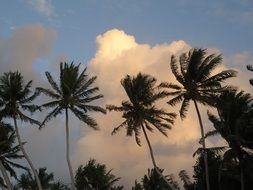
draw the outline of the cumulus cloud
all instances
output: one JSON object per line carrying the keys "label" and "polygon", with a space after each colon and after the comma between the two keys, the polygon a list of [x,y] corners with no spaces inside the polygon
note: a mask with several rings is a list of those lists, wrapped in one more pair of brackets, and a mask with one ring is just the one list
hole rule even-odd
{"label": "cumulus cloud", "polygon": [[51,0],[27,0],[28,4],[32,6],[35,10],[42,14],[46,16],[51,16],[53,12],[53,6]]}
{"label": "cumulus cloud", "polygon": [[44,58],[49,55],[52,51],[53,44],[57,37],[56,31],[50,28],[46,28],[39,24],[31,24],[22,27],[15,30],[11,36],[7,39],[2,40],[0,44],[0,60],[1,72],[5,71],[14,70],[18,70],[24,74],[22,75],[28,76],[32,79],[38,79],[38,76],[34,70],[34,62],[40,58]]}
{"label": "cumulus cloud", "polygon": [[[189,50],[191,46],[182,40],[150,46],[149,44],[142,44],[137,42],[134,36],[117,29],[112,29],[100,35],[96,38],[97,50],[94,56],[90,61],[88,65],[88,70],[91,75],[97,75],[98,79],[96,83],[100,88],[102,94],[106,97],[98,102],[102,107],[106,104],[114,104],[118,105],[127,98],[123,89],[119,81],[127,74],[134,75],[140,72],[146,73],[155,76],[159,81],[167,81],[176,82],[174,77],[170,70],[169,66],[170,58],[172,54],[178,55]],[[114,168],[113,173],[123,178],[119,183],[125,185],[129,190],[135,179],[140,179],[152,165],[148,149],[144,138],[142,137],[142,147],[138,147],[134,138],[126,136],[125,130],[123,129],[113,136],[111,136],[112,129],[122,122],[121,113],[108,113],[107,115],[95,114],[94,115],[100,125],[101,131],[95,131],[89,129],[71,115],[71,152],[74,168],[81,164],[85,164],[89,158],[95,158],[100,162],[105,164],[110,168]],[[36,24],[22,27],[15,30],[10,38],[0,41],[0,61],[1,71],[7,71],[11,69],[20,70],[24,75],[34,79],[41,83],[42,79],[37,74],[34,70],[36,60],[45,58],[52,53],[53,44],[58,34],[52,29]],[[178,118],[172,130],[168,131],[168,139],[157,131],[148,134],[152,143],[158,166],[165,169],[166,174],[174,173],[176,175],[182,168],[191,171],[194,160],[191,155],[198,147],[198,140],[200,135],[197,117],[193,106],[191,105],[187,117],[183,122]],[[65,158],[65,144],[64,117],[59,117],[51,122],[41,131],[30,128],[23,128],[22,133],[25,141],[28,141],[27,145],[27,149],[36,165],[42,167],[46,166],[59,177],[67,182],[69,178]],[[252,73],[246,70],[246,65],[253,62],[252,56],[247,52],[242,52],[235,55],[228,56],[224,60],[225,64],[219,69],[233,68],[238,70],[241,78],[235,78],[232,82],[250,92],[253,91],[248,82]],[[201,112],[205,126],[210,127],[206,114],[206,109],[200,106]],[[178,107],[172,108],[165,104],[165,102],[160,102],[160,106],[172,112],[177,112]],[[58,70],[58,64],[51,64],[49,70]],[[61,55],[53,62],[66,59],[64,55]],[[209,141],[207,145],[214,146],[217,142]],[[213,48],[210,52],[219,52],[217,49]]]}
{"label": "cumulus cloud", "polygon": [[[180,40],[169,43],[159,44],[152,46],[148,44],[141,44],[137,42],[134,36],[127,34],[123,31],[116,29],[112,29],[97,37],[96,39],[97,47],[97,51],[94,58],[89,62],[89,71],[94,75],[98,76],[97,84],[105,97],[101,105],[110,104],[114,104],[118,105],[127,98],[119,81],[128,74],[134,75],[140,72],[149,74],[157,78],[158,82],[165,81],[176,82],[174,77],[170,70],[169,65],[171,54],[178,55],[189,50],[192,47],[184,41]],[[115,173],[122,178],[121,183],[125,184],[129,190],[135,179],[140,179],[147,170],[152,167],[149,152],[144,138],[142,136],[142,147],[138,147],[133,137],[127,137],[124,128],[112,137],[110,134],[113,128],[119,125],[122,122],[121,113],[108,113],[106,116],[95,114],[97,120],[101,126],[101,130],[98,132],[85,131],[83,137],[81,137],[77,144],[77,153],[75,163],[82,163],[89,159],[89,157],[93,157],[113,168]],[[200,146],[198,142],[200,135],[199,125],[195,109],[191,104],[187,117],[183,122],[178,118],[172,130],[168,131],[168,138],[164,137],[157,131],[148,134],[154,149],[156,159],[159,167],[164,168],[167,174],[172,173],[177,175],[180,170],[184,169],[191,171],[194,164],[195,160],[192,156],[193,152]],[[224,64],[214,72],[218,72],[224,69],[232,68],[239,71],[240,75],[244,75],[246,71],[242,71],[240,63],[245,63],[249,58],[249,54],[240,54],[225,58]],[[210,129],[211,125],[207,119],[205,107],[200,106],[200,108],[206,130]],[[233,84],[247,86],[248,81],[245,76],[244,78],[237,78],[232,80]],[[163,102],[158,105],[171,111],[177,112],[179,107],[172,108]],[[225,143],[216,139],[216,141],[210,140],[207,143],[208,146],[214,146],[218,143]],[[210,48],[208,52],[220,54],[220,51],[216,48]]]}
{"label": "cumulus cloud", "polygon": [[[123,30],[112,29],[97,37],[96,41],[97,45],[97,52],[95,56],[89,63],[89,71],[93,74],[98,76],[97,84],[100,88],[105,97],[102,104],[114,104],[119,105],[121,101],[127,98],[123,89],[119,81],[128,74],[134,75],[140,72],[146,73],[156,77],[159,81],[167,81],[176,82],[174,77],[170,70],[169,65],[170,58],[172,54],[178,55],[189,50],[191,46],[182,40],[169,43],[159,44],[153,46],[136,42],[134,36],[126,34]],[[146,172],[147,168],[151,168],[152,166],[146,142],[142,138],[142,147],[138,147],[135,142],[134,138],[126,137],[124,129],[114,136],[110,136],[111,130],[122,122],[120,113],[109,113],[105,116],[96,114],[96,118],[101,125],[101,131],[97,132],[90,132],[78,141],[76,163],[82,162],[86,160],[90,157],[94,157],[100,161],[107,163],[109,167],[114,167],[116,172],[122,179],[128,190],[134,182],[134,180],[139,178]],[[198,146],[197,142],[200,134],[195,110],[191,107],[187,118],[182,122],[179,118],[172,130],[168,131],[168,139],[157,132],[149,134],[155,152],[158,165],[168,173],[173,173],[177,174],[181,169],[190,169],[193,164],[192,153]],[[160,103],[162,107],[172,112],[177,109],[170,107],[163,102]]]}

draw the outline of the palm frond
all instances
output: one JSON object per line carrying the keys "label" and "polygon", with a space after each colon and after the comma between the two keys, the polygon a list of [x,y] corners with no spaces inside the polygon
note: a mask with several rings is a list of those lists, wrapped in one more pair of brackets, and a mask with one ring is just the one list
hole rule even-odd
{"label": "palm frond", "polygon": [[127,121],[125,121],[118,126],[119,127],[114,128],[112,132],[111,131],[111,135],[113,135],[117,133],[121,128],[127,126]]}
{"label": "palm frond", "polygon": [[90,111],[100,112],[106,114],[106,110],[103,108],[99,106],[88,105],[82,104],[76,104],[76,106],[80,109],[84,110],[85,112]]}
{"label": "palm frond", "polygon": [[202,147],[197,149],[193,154],[193,157],[197,156],[195,155],[199,155],[201,154],[205,152],[203,151],[210,152],[211,152],[215,154],[215,155],[219,155],[225,151],[228,147],[226,146],[219,146],[221,147],[216,147],[206,148],[205,151]]}
{"label": "palm frond", "polygon": [[45,124],[45,123],[52,119],[52,118],[57,116],[57,115],[62,113],[63,108],[61,107],[57,107],[55,108],[50,112],[49,112],[41,124],[39,128],[40,130]]}
{"label": "palm frond", "polygon": [[236,77],[237,73],[237,71],[233,70],[225,70],[227,71],[223,71],[203,81],[201,85],[198,85],[201,87],[207,85],[209,85],[211,83],[218,82],[222,82],[227,79],[232,77]]}
{"label": "palm frond", "polygon": [[28,122],[32,124],[37,124],[35,125],[41,126],[41,123],[38,121],[34,119],[29,117],[30,116],[27,116],[21,112],[22,111],[17,110],[18,117],[22,120],[26,122]]}
{"label": "palm frond", "polygon": [[159,87],[164,88],[168,88],[177,90],[181,90],[182,88],[182,87],[176,84],[171,83],[167,82],[162,82],[159,86]]}
{"label": "palm frond", "polygon": [[179,103],[184,99],[184,94],[179,94],[179,95],[173,98],[166,103],[170,105],[173,106],[174,106]]}
{"label": "palm frond", "polygon": [[216,56],[214,55],[216,54],[212,54],[208,56],[203,60],[203,61],[199,69],[198,77],[196,78],[196,82],[199,82],[207,79],[216,67],[221,64],[222,60],[222,58],[221,54]]}
{"label": "palm frond", "polygon": [[49,72],[45,72],[45,74],[47,78],[47,79],[51,86],[57,93],[61,95],[62,93],[59,87],[56,82],[55,82],[53,78]]}
{"label": "palm frond", "polygon": [[99,129],[96,120],[95,120],[91,117],[86,114],[78,109],[74,107],[71,107],[70,109],[78,119],[82,121],[87,124],[87,125],[95,130],[98,130]]}
{"label": "palm frond", "polygon": [[171,65],[171,70],[174,75],[179,83],[184,84],[184,78],[180,72],[179,73],[179,68],[177,64],[177,61],[174,55],[172,55],[171,58],[170,67]]}
{"label": "palm frond", "polygon": [[186,114],[189,108],[190,100],[191,99],[185,98],[184,98],[182,103],[181,106],[180,111],[179,111],[181,119],[184,119],[186,116]]}
{"label": "palm frond", "polygon": [[110,105],[106,105],[106,109],[110,111],[115,111],[119,112],[124,111],[124,107],[120,106]]}
{"label": "palm frond", "polygon": [[92,97],[87,97],[79,99],[78,102],[83,103],[88,103],[92,101],[97,100],[104,97],[102,94],[97,95]]}
{"label": "palm frond", "polygon": [[60,95],[55,93],[51,90],[50,89],[46,89],[39,87],[37,87],[36,90],[40,93],[42,93],[50,97],[55,99],[59,99],[61,96]]}

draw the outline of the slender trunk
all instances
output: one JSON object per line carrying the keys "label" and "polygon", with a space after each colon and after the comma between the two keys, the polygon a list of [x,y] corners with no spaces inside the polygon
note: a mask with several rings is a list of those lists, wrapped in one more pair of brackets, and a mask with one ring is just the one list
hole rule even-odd
{"label": "slender trunk", "polygon": [[164,176],[159,170],[159,169],[156,164],[153,152],[152,147],[151,145],[145,129],[143,125],[142,124],[142,129],[144,133],[144,135],[148,145],[151,157],[154,168],[156,171],[163,179],[172,190],[175,190],[174,186],[168,181],[168,178],[167,180],[165,176],[164,178]]}
{"label": "slender trunk", "polygon": [[9,190],[13,190],[12,185],[9,178],[7,173],[1,160],[0,161],[0,167],[5,183],[6,181],[7,189]]}
{"label": "slender trunk", "polygon": [[35,178],[37,185],[38,189],[41,190],[42,190],[42,188],[40,180],[38,176],[38,174],[33,164],[25,150],[23,146],[23,144],[21,140],[20,133],[19,135],[19,130],[17,126],[17,123],[15,115],[13,118],[14,120],[14,124],[16,133],[18,140],[19,145],[22,152],[24,156],[31,168]]}
{"label": "slender trunk", "polygon": [[201,117],[197,104],[195,100],[193,100],[195,106],[199,121],[201,132],[201,138],[203,139],[202,141],[202,145],[204,152],[204,157],[205,171],[206,189],[209,190],[210,190],[209,174],[208,163],[206,149],[204,134],[204,130],[202,121]]}
{"label": "slender trunk", "polygon": [[66,158],[68,166],[70,176],[71,182],[71,189],[74,190],[75,190],[74,177],[72,168],[69,155],[70,150],[69,145],[69,133],[68,118],[68,108],[65,109],[66,123]]}

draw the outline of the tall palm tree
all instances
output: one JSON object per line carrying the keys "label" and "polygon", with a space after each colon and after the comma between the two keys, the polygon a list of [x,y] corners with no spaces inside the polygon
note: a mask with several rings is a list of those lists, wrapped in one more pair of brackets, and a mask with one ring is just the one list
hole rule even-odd
{"label": "tall palm tree", "polygon": [[[222,59],[221,55],[217,55],[213,54],[207,55],[207,49],[193,49],[187,53],[189,54],[184,53],[180,56],[178,61],[174,55],[172,55],[170,64],[172,73],[173,73],[176,79],[180,84],[162,83],[160,86],[164,88],[172,89],[173,91],[168,94],[175,96],[167,102],[170,105],[174,106],[182,101],[181,107],[179,112],[181,117],[181,119],[185,118],[191,101],[193,101],[195,106],[199,122],[201,133],[202,139],[204,136],[204,129],[202,121],[197,102],[204,105],[213,105],[213,98],[224,89],[221,85],[221,81],[222,82],[229,78],[236,76],[236,72],[232,70],[226,70],[214,75],[211,74],[215,68],[222,63]],[[210,190],[207,157],[205,153],[205,160],[206,180],[206,184],[207,190]],[[206,148],[205,141],[206,140],[202,140],[202,145],[204,149]]]}
{"label": "tall palm tree", "polygon": [[24,156],[31,168],[36,180],[39,190],[42,190],[40,182],[36,170],[23,145],[17,123],[17,119],[24,122],[28,122],[32,124],[40,125],[40,122],[26,115],[22,111],[27,111],[33,113],[38,107],[30,103],[38,96],[38,91],[31,95],[31,90],[32,80],[25,84],[24,80],[22,75],[18,72],[12,72],[4,73],[0,78],[0,117],[5,118],[10,118],[13,120],[16,134],[20,148]]}
{"label": "tall palm tree", "polygon": [[15,145],[14,146],[16,137],[11,125],[4,123],[0,121],[0,168],[2,172],[5,181],[7,185],[8,189],[13,189],[9,178],[7,172],[9,173],[11,177],[17,178],[16,172],[15,172],[14,168],[15,168],[27,170],[29,169],[12,161],[14,160],[21,159],[25,156],[19,154],[20,149],[20,145]]}
{"label": "tall palm tree", "polygon": [[110,111],[122,112],[122,116],[124,120],[118,127],[114,128],[112,134],[114,134],[121,128],[125,127],[127,132],[127,136],[131,136],[134,134],[137,143],[140,147],[141,145],[140,139],[141,131],[143,132],[148,145],[152,161],[154,167],[157,171],[169,185],[171,185],[165,177],[161,173],[157,168],[152,148],[147,134],[146,129],[152,132],[154,127],[160,132],[167,137],[167,130],[171,128],[173,123],[176,116],[175,113],[169,113],[162,109],[158,109],[155,105],[156,102],[166,96],[164,92],[159,90],[155,85],[156,79],[149,75],[139,73],[136,77],[130,77],[128,74],[123,80],[122,78],[121,83],[129,99],[121,103],[121,106],[107,105],[107,109]]}
{"label": "tall palm tree", "polygon": [[99,87],[94,87],[92,86],[96,79],[96,77],[87,78],[89,77],[86,73],[86,68],[79,74],[79,65],[70,64],[66,63],[60,63],[60,73],[59,84],[57,84],[50,73],[48,72],[45,73],[48,81],[52,88],[53,89],[37,88],[38,91],[43,93],[47,95],[53,99],[53,100],[46,103],[40,106],[49,109],[53,109],[46,117],[42,124],[43,125],[48,121],[54,117],[55,117],[65,111],[66,125],[66,158],[70,175],[72,189],[75,189],[74,182],[74,177],[69,155],[69,115],[69,109],[78,119],[82,121],[90,127],[96,130],[98,127],[97,122],[91,117],[87,113],[91,111],[106,113],[105,109],[98,106],[91,105],[90,103],[95,100],[99,99],[104,96],[96,93],[99,91]]}
{"label": "tall palm tree", "polygon": [[[225,161],[233,159],[236,160],[238,159],[239,163],[241,178],[241,190],[244,190],[245,187],[244,182],[244,169],[245,163],[252,157],[252,153],[248,150],[253,150],[253,125],[252,121],[253,115],[253,106],[252,108],[253,99],[251,95],[242,91],[237,92],[236,90],[229,90],[222,93],[217,100],[216,106],[218,113],[218,117],[208,112],[209,119],[213,124],[214,130],[209,132],[206,136],[211,136],[216,134],[220,134],[224,140],[225,139],[229,146],[229,149],[225,152],[223,160]],[[253,166],[252,164],[247,164],[247,167]]]}

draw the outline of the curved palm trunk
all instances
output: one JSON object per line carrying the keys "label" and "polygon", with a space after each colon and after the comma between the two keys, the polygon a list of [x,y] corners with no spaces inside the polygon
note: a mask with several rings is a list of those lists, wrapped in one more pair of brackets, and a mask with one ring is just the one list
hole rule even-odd
{"label": "curved palm trunk", "polygon": [[18,140],[19,145],[22,152],[24,156],[31,168],[35,178],[37,185],[38,189],[41,190],[42,190],[42,188],[40,180],[38,176],[38,174],[33,164],[25,150],[23,146],[23,144],[21,140],[21,139],[17,125],[16,117],[15,116],[13,117],[15,129]]}
{"label": "curved palm trunk", "polygon": [[204,150],[204,158],[205,170],[206,188],[208,190],[210,190],[209,174],[208,163],[206,149],[204,134],[204,130],[202,121],[201,117],[197,104],[195,100],[193,100],[195,106],[199,121],[201,132],[201,138],[203,139],[202,144],[202,146]]}
{"label": "curved palm trunk", "polygon": [[175,189],[172,184],[168,181],[168,178],[167,180],[165,176],[164,178],[164,176],[159,170],[156,164],[155,159],[153,153],[152,147],[151,145],[145,129],[143,125],[142,124],[142,129],[144,133],[144,135],[148,145],[151,157],[154,168],[156,171],[163,179],[168,185],[172,190],[176,190]]}
{"label": "curved palm trunk", "polygon": [[71,182],[71,189],[74,190],[75,190],[74,177],[72,168],[69,155],[69,133],[68,118],[68,110],[66,107],[65,111],[66,121],[66,158],[68,166],[70,176]]}
{"label": "curved palm trunk", "polygon": [[2,173],[5,183],[6,181],[7,189],[9,190],[13,190],[12,185],[9,178],[7,173],[1,160],[0,161],[0,169]]}

